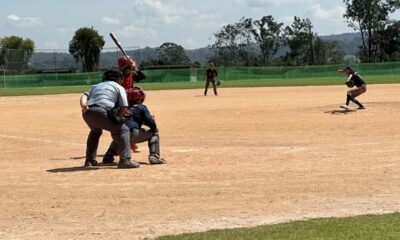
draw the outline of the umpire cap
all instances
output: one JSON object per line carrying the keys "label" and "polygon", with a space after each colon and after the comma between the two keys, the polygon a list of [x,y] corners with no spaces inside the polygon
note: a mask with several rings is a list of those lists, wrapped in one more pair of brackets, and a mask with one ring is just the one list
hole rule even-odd
{"label": "umpire cap", "polygon": [[114,82],[118,80],[118,78],[122,77],[123,75],[122,71],[115,67],[112,68],[104,72],[102,78],[103,82],[108,81],[114,81]]}

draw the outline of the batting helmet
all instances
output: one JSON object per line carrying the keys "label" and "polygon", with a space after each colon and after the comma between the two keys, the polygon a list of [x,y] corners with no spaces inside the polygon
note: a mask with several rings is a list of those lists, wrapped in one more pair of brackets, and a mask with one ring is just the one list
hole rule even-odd
{"label": "batting helmet", "polygon": [[129,68],[133,69],[134,65],[133,66],[132,62],[134,63],[133,59],[129,56],[128,56],[123,55],[119,57],[117,62],[118,66],[118,67],[120,70],[124,70],[124,69],[129,67]]}
{"label": "batting helmet", "polygon": [[129,105],[140,104],[142,104],[144,101],[146,97],[146,95],[143,90],[142,88],[138,87],[133,87],[127,91],[127,96]]}

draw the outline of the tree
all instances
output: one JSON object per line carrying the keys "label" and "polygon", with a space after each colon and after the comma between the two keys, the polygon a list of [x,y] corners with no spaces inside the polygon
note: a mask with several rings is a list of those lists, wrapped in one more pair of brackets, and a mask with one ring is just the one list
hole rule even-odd
{"label": "tree", "polygon": [[324,41],[320,38],[317,36],[315,39],[314,44],[315,64],[321,65],[326,64],[337,64],[342,62],[344,57],[344,53],[337,42],[333,41]]}
{"label": "tree", "polygon": [[252,36],[251,32],[252,26],[252,19],[242,17],[238,23],[230,24],[223,26],[218,32],[214,33],[215,41],[211,46],[211,48],[215,49],[215,55],[213,58],[218,65],[250,65],[256,61],[254,55],[254,50],[252,47]]}
{"label": "tree", "polygon": [[389,14],[394,12],[396,9],[400,8],[400,0],[343,0],[346,6],[346,12],[344,16],[347,20],[348,25],[354,29],[360,31],[361,36],[362,40],[362,45],[360,51],[360,55],[362,60],[369,62],[376,60],[376,42],[377,44],[376,38],[374,41],[374,35],[379,31],[383,30],[389,22]]}
{"label": "tree", "polygon": [[166,42],[161,45],[156,51],[158,52],[159,56],[159,62],[163,63],[165,65],[186,65],[190,64],[190,60],[188,56],[187,56],[183,47],[174,43],[168,42]]}
{"label": "tree", "polygon": [[100,36],[97,31],[93,29],[93,27],[89,28],[85,27],[77,30],[73,38],[69,44],[69,51],[73,56],[77,63],[80,59],[82,64],[82,68],[84,72],[90,72],[97,71],[99,67],[100,55],[101,50],[102,50],[105,43],[103,36]]}
{"label": "tree", "polygon": [[237,56],[238,52],[238,48],[237,39],[239,38],[240,32],[238,28],[237,28],[235,24],[229,24],[224,26],[216,33],[214,33],[216,40],[212,47],[212,48],[216,48],[216,52],[219,61],[219,65],[235,65],[238,58]]}
{"label": "tree", "polygon": [[314,54],[314,48],[313,44],[315,35],[312,31],[313,25],[309,19],[301,19],[295,15],[294,20],[291,26],[287,26],[284,31],[285,39],[286,43],[290,50],[286,55],[286,59],[287,63],[296,65],[303,64],[313,65],[315,63]]}
{"label": "tree", "polygon": [[4,65],[6,69],[12,70],[16,70],[20,71],[20,70],[28,68],[28,62],[33,53],[35,48],[35,44],[32,40],[28,38],[24,39],[20,37],[16,36],[7,36],[9,37],[0,38],[0,65]]}
{"label": "tree", "polygon": [[390,24],[386,26],[386,29],[376,32],[373,38],[372,42],[376,47],[377,53],[377,57],[379,61],[384,61],[386,60],[391,61],[395,61],[399,60],[400,54],[400,21],[393,20]]}
{"label": "tree", "polygon": [[273,18],[270,14],[269,16],[265,16],[260,19],[262,20],[257,20],[253,22],[254,27],[251,31],[253,35],[261,50],[262,57],[262,61],[264,65],[270,62],[273,57],[281,46],[282,44],[282,29],[283,23],[276,23]]}
{"label": "tree", "polygon": [[251,18],[248,18],[242,17],[239,22],[235,24],[239,32],[239,34],[237,38],[237,44],[238,48],[236,64],[239,65],[249,66],[253,66],[257,64],[258,63],[256,46],[255,46],[254,42],[254,38],[252,33],[253,29],[253,22]]}

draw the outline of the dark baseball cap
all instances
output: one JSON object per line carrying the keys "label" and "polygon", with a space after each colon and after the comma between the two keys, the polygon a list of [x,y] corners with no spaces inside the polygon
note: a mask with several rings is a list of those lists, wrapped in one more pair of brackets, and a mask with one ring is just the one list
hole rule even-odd
{"label": "dark baseball cap", "polygon": [[103,73],[102,80],[105,81],[115,81],[119,78],[123,76],[123,72],[116,67],[112,67],[114,68],[109,69]]}

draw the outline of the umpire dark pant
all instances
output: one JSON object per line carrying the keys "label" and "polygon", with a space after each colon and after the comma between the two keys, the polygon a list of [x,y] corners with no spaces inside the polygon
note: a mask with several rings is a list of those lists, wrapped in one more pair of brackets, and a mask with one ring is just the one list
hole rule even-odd
{"label": "umpire dark pant", "polygon": [[125,124],[116,123],[109,118],[107,112],[104,108],[100,107],[90,107],[88,112],[82,114],[84,120],[91,130],[88,136],[87,140],[86,161],[91,161],[96,159],[97,151],[98,146],[100,137],[103,129],[110,132],[113,140],[118,148],[118,152],[120,156],[120,159],[131,159],[130,144],[130,132],[128,128]]}

